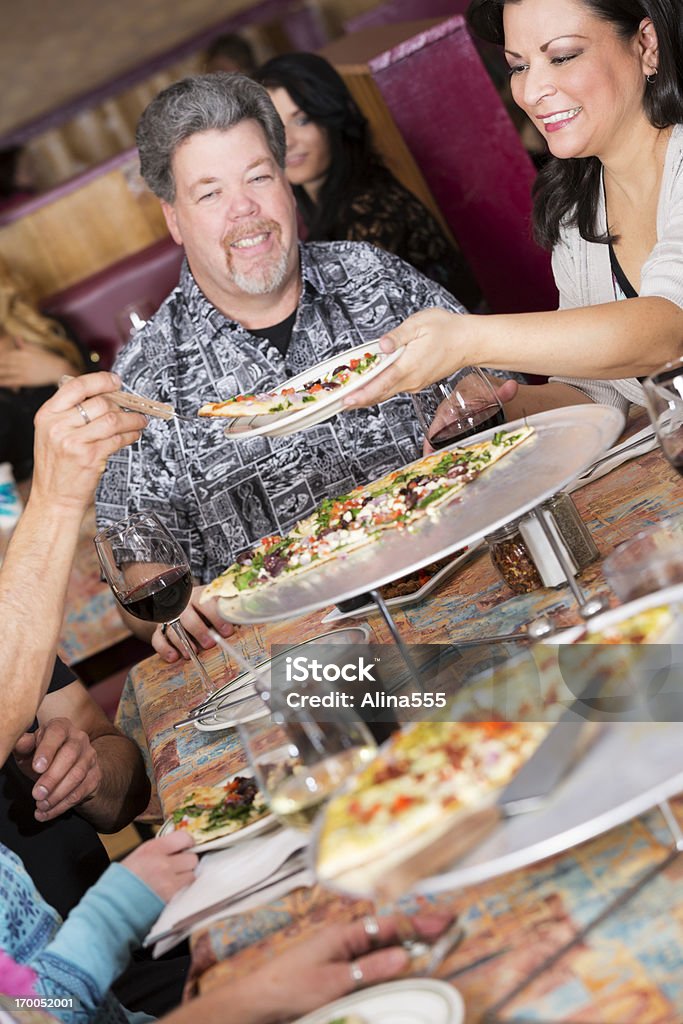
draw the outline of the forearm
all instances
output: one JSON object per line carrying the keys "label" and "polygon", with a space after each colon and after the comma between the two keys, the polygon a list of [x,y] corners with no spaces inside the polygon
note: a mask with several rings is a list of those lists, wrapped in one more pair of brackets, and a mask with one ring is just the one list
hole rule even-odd
{"label": "forearm", "polygon": [[18,738],[30,725],[47,686],[54,661],[54,653],[62,622],[64,604],[71,566],[78,541],[82,512],[72,507],[64,508],[33,492],[15,530],[0,572],[0,607],[3,623],[5,663],[13,667],[5,679],[3,709],[4,725],[0,742],[0,763],[4,762]]}
{"label": "forearm", "polygon": [[546,384],[532,385],[520,385],[517,393],[513,399],[504,403],[506,419],[510,421],[529,416],[534,413],[550,409],[585,403],[590,404],[591,400],[586,394],[567,384],[558,382],[551,382]]}
{"label": "forearm", "polygon": [[78,997],[83,1011],[90,1011],[89,1018],[101,1003],[113,981],[129,963],[131,951],[139,945],[163,908],[163,901],[146,885],[123,866],[114,863],[73,909],[52,940],[31,966],[39,972],[41,993],[60,995],[70,992]]}
{"label": "forearm", "polygon": [[648,375],[665,362],[683,355],[683,310],[664,298],[637,298],[590,307],[548,312],[453,318],[452,330],[445,345],[449,373],[462,364],[475,364],[536,374],[615,379]]}
{"label": "forearm", "polygon": [[127,825],[146,808],[150,797],[150,784],[145,772],[143,759],[136,745],[120,733],[119,735],[104,735],[90,740],[97,753],[101,774],[101,782],[94,794],[77,807],[79,814],[103,833],[114,833]]}

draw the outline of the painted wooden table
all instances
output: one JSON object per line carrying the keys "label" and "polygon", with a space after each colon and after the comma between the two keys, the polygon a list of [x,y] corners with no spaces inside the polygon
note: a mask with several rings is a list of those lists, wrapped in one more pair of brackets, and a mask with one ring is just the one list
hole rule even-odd
{"label": "painted wooden table", "polygon": [[[658,812],[654,811],[576,849],[492,881],[438,897],[404,900],[401,907],[440,906],[459,914],[468,933],[465,941],[444,963],[436,976],[456,983],[467,1003],[467,1022],[496,1021],[581,1022],[585,1024],[681,1024],[683,1014],[683,862],[674,857],[632,901],[592,931],[514,999],[485,1019],[485,1013],[600,913],[613,898],[668,856],[671,839]],[[120,725],[140,742],[157,785],[161,814],[168,814],[195,783],[214,783],[244,766],[244,758],[233,731],[203,734],[192,728],[174,731],[172,725],[203,698],[190,667],[184,672],[153,657],[137,666],[128,678],[120,709]],[[445,643],[489,633],[514,630],[545,612],[561,626],[578,620],[568,587],[514,597],[498,578],[485,552],[479,554],[431,598],[394,616],[405,641]],[[369,909],[366,902],[341,899],[317,888],[296,891],[275,903],[214,924],[192,936],[194,976],[205,990],[229,976],[249,971],[255,963],[327,921],[351,918]],[[576,492],[574,498],[603,556],[646,525],[683,510],[683,487],[657,450],[634,460]],[[238,642],[244,655],[253,662],[268,657],[272,643],[296,643],[325,631],[319,611],[295,620],[239,629]],[[218,679],[236,674],[217,651],[204,654],[208,670]],[[580,581],[589,591],[603,586],[599,562],[584,573]],[[368,620],[377,643],[391,642],[385,624],[375,614]],[[683,818],[683,803],[673,802],[677,813]]]}

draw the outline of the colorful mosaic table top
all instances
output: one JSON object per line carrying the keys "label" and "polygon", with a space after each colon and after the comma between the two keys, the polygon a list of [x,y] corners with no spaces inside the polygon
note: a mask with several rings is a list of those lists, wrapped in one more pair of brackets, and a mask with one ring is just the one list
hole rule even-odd
{"label": "colorful mosaic table top", "polygon": [[[485,1012],[597,915],[618,894],[666,857],[672,843],[658,810],[564,854],[493,881],[429,899],[407,899],[401,906],[434,905],[459,913],[467,932],[465,940],[440,968],[437,977],[454,982],[465,998],[468,1024],[484,1020]],[[521,1024],[525,1021],[595,1024],[680,1024],[683,1017],[683,859],[675,859],[632,901],[609,918],[490,1019]],[[191,727],[175,731],[172,725],[203,698],[191,668],[168,666],[155,656],[135,667],[127,681],[118,721],[141,745],[158,788],[161,815],[169,814],[193,784],[214,783],[244,766],[244,757],[233,730],[204,734]],[[442,643],[516,629],[543,613],[550,613],[559,626],[578,621],[568,587],[516,597],[500,582],[486,554],[481,553],[423,603],[403,609],[394,618],[405,641]],[[343,899],[319,888],[297,891],[275,903],[210,926],[193,937],[193,972],[204,990],[235,973],[248,972],[255,963],[327,921],[346,919],[367,911],[369,903]],[[646,524],[683,510],[683,487],[657,450],[623,466],[575,493],[575,500],[603,556]],[[245,657],[254,663],[268,657],[273,643],[296,643],[325,631],[322,611],[292,621],[240,628],[235,636]],[[215,650],[203,656],[209,671],[217,680],[237,674]],[[599,562],[580,577],[589,592],[603,584]],[[385,623],[376,615],[368,619],[376,642],[391,642]]]}

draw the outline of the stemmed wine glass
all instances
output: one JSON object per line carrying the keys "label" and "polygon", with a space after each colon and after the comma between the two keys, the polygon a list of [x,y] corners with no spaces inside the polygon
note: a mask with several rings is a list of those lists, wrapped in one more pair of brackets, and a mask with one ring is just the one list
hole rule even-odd
{"label": "stemmed wine glass", "polygon": [[478,367],[469,366],[461,369],[450,377],[437,382],[412,396],[414,407],[426,440],[433,449],[440,449],[459,439],[464,439],[481,431],[503,424],[505,420],[503,408],[492,386]]}
{"label": "stemmed wine glass", "polygon": [[376,744],[367,726],[354,712],[347,709],[326,715],[324,720],[318,720],[307,710],[300,709],[283,717],[280,712],[267,713],[262,717],[238,725],[240,739],[257,782],[272,812],[286,826],[309,832],[318,813],[336,789],[355,771],[371,760],[376,754]]}
{"label": "stemmed wine glass", "polygon": [[643,386],[648,410],[664,454],[670,465],[683,477],[683,357],[666,364],[643,382]]}
{"label": "stemmed wine glass", "polygon": [[179,617],[189,602],[193,587],[190,566],[182,548],[153,512],[138,512],[98,532],[94,540],[101,567],[116,599],[125,611],[145,621],[165,624],[173,629],[183,647],[187,650],[207,694],[211,694],[215,686],[198,658]]}

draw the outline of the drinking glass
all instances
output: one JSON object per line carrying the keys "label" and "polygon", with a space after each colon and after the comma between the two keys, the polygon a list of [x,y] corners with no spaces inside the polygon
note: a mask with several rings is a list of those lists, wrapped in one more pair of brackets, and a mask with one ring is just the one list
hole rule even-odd
{"label": "drinking glass", "polygon": [[308,712],[299,709],[286,719],[278,712],[239,725],[238,730],[242,744],[259,787],[271,810],[285,826],[309,832],[317,814],[335,790],[355,771],[370,761],[376,754],[376,744],[367,727],[354,712],[344,708],[342,713],[318,721]]}
{"label": "drinking glass", "polygon": [[124,344],[139,330],[143,327],[156,311],[154,303],[148,299],[142,299],[125,306],[116,316],[117,329],[121,340]]}
{"label": "drinking glass", "polygon": [[683,358],[666,364],[643,382],[647,407],[665,457],[678,474],[683,476]]}
{"label": "drinking glass", "polygon": [[504,423],[505,419],[503,408],[492,386],[479,368],[470,366],[462,369],[450,377],[437,382],[412,396],[413,403],[426,440],[433,449],[440,449],[451,443]]}
{"label": "drinking glass", "polygon": [[189,602],[192,591],[192,578],[189,564],[182,548],[153,512],[138,512],[102,530],[95,537],[95,546],[102,569],[116,599],[125,611],[145,621],[165,624],[173,629],[192,661],[206,692],[210,695],[214,688],[212,681],[198,658],[179,618]]}

